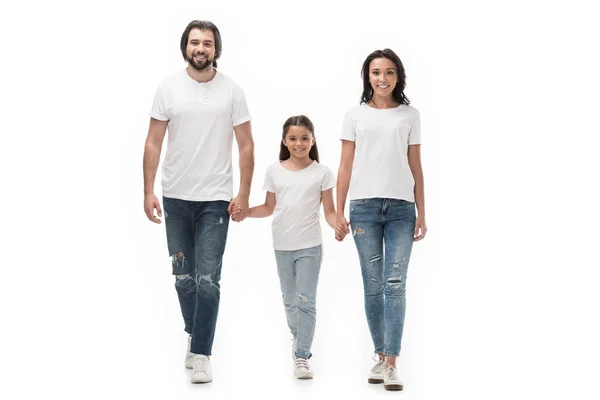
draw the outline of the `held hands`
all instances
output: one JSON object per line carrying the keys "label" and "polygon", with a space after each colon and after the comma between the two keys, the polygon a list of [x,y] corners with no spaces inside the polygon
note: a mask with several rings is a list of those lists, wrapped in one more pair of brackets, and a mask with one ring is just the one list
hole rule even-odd
{"label": "held hands", "polygon": [[[159,224],[161,223],[162,212],[160,204],[156,196],[153,193],[144,195],[144,211],[148,219],[152,222]],[[156,215],[154,211],[156,209],[158,217]]]}
{"label": "held hands", "polygon": [[227,210],[231,217],[234,222],[240,222],[244,220],[248,215],[249,205],[248,199],[239,195],[233,199],[230,203]]}
{"label": "held hands", "polygon": [[341,241],[339,242],[343,241],[344,237],[349,233],[349,227],[350,223],[348,222],[343,214],[344,213],[338,213],[336,219],[335,236],[336,240]]}

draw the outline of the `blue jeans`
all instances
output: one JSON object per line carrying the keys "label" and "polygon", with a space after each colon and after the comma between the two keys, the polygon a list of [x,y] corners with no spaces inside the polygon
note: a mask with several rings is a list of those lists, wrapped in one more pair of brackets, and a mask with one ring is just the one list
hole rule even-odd
{"label": "blue jeans", "polygon": [[376,353],[383,353],[386,355],[399,356],[405,316],[406,301],[405,290],[408,266],[412,248],[416,216],[414,203],[398,199],[380,198],[350,200],[350,220],[353,236],[358,252],[362,274],[366,316]]}
{"label": "blue jeans", "polygon": [[312,355],[310,351],[314,335],[316,320],[316,299],[318,279],[322,260],[322,245],[314,247],[291,251],[275,250],[276,259],[282,294],[288,326],[294,338],[297,338],[297,344],[296,357],[307,359]]}
{"label": "blue jeans", "polygon": [[192,335],[191,352],[197,354],[211,355],[220,299],[220,282],[223,252],[225,248],[229,221],[227,209],[229,202],[223,201],[195,202],[163,197],[163,205],[165,217],[168,248],[172,261],[172,273],[176,276],[175,285],[185,325],[185,331]]}

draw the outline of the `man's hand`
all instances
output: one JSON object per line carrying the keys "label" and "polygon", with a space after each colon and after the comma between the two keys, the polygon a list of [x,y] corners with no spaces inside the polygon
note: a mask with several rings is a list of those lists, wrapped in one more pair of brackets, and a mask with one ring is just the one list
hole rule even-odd
{"label": "man's hand", "polygon": [[[160,204],[156,196],[153,193],[144,195],[144,210],[147,217],[150,221],[159,224],[161,223],[160,217],[162,217],[162,212]],[[158,216],[158,218],[154,211],[156,209]]]}
{"label": "man's hand", "polygon": [[248,215],[249,205],[249,201],[247,197],[239,195],[233,199],[230,203],[227,210],[231,216],[233,221],[240,222],[244,220]]}

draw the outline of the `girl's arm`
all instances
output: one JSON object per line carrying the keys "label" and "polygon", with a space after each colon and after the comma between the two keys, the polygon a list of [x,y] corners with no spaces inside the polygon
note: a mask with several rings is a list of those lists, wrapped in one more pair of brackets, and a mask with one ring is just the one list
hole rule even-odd
{"label": "girl's arm", "polygon": [[324,215],[327,222],[330,227],[335,230],[336,228],[336,212],[334,204],[333,195],[333,190],[332,188],[321,192],[321,196],[323,205]]}
{"label": "girl's arm", "polygon": [[272,215],[276,204],[276,200],[275,193],[267,191],[266,194],[265,202],[263,205],[252,207],[249,210],[248,217],[253,218],[260,218],[267,217]]}
{"label": "girl's arm", "polygon": [[415,201],[417,209],[417,218],[414,235],[414,241],[418,241],[424,238],[427,231],[425,220],[424,182],[420,152],[420,145],[410,145],[408,149],[408,161],[415,183],[414,189]]}

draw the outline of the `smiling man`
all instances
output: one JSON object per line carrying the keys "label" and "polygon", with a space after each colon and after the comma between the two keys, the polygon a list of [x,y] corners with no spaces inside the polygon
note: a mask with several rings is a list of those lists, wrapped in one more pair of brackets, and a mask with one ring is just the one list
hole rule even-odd
{"label": "smiling man", "polygon": [[[158,87],[150,113],[150,124],[145,146],[143,165],[144,175],[144,209],[148,219],[157,224],[161,222],[162,212],[160,203],[154,192],[154,184],[164,138],[168,130],[168,144],[162,170],[162,195],[168,247],[176,288],[188,338],[188,349],[185,360],[185,368],[193,368],[192,383],[212,382],[212,370],[210,362],[220,300],[220,283],[222,260],[226,242],[230,212],[233,207],[240,210],[233,219],[238,222],[246,218],[248,211],[248,201],[254,165],[253,146],[249,113],[244,93],[239,85],[216,69],[222,50],[221,34],[212,22],[195,20],[189,23],[181,38],[181,53],[188,65],[186,69],[164,80]],[[240,187],[238,195],[232,199],[232,145],[234,133],[239,148],[240,172]]]}

